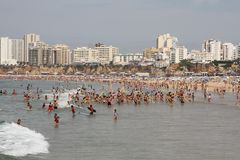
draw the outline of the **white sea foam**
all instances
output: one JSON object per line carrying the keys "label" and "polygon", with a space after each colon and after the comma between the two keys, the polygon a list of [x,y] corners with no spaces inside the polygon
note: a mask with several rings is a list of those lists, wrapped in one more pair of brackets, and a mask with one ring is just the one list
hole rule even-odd
{"label": "white sea foam", "polygon": [[[72,94],[77,92],[77,90],[75,89],[71,90],[66,90],[66,92],[64,93],[58,94],[59,98],[58,103],[58,107],[61,108],[66,108],[67,106],[67,108],[71,106],[69,105],[68,105],[67,101],[69,101],[69,94]],[[46,95],[50,98],[48,99],[53,99],[53,94],[48,94],[50,93],[44,95]]]}
{"label": "white sea foam", "polygon": [[5,122],[0,124],[0,153],[3,154],[13,156],[25,156],[30,154],[35,155],[41,153],[48,153],[49,144],[48,143],[43,135],[27,128],[21,126],[14,123],[7,123]]}

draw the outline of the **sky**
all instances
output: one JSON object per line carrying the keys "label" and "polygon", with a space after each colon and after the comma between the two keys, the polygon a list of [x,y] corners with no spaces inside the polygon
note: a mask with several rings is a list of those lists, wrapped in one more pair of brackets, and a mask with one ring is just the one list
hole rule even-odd
{"label": "sky", "polygon": [[35,33],[40,35],[42,41],[51,44],[63,43],[68,45],[72,48],[85,46],[90,47],[99,42],[108,45],[112,45],[120,48],[120,53],[137,52],[142,52],[145,48],[156,47],[156,39],[159,34],[169,33],[177,37],[179,41],[179,45],[183,45],[190,49],[200,49],[203,41],[211,38],[219,40],[223,42],[231,42],[237,44],[240,42],[240,0],[0,0],[0,37],[18,38],[22,38],[25,33]]}

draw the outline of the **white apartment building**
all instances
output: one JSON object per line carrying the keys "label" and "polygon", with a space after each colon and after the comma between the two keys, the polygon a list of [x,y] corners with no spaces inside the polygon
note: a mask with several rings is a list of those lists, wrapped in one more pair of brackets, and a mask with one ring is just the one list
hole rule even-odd
{"label": "white apartment building", "polygon": [[231,43],[226,43],[222,44],[223,59],[224,60],[233,60],[234,58],[235,46]]}
{"label": "white apartment building", "polygon": [[25,62],[29,62],[29,45],[32,44],[37,43],[35,42],[40,42],[40,36],[36,34],[32,33],[24,35],[23,39],[24,41],[24,60]]}
{"label": "white apartment building", "polygon": [[208,63],[214,60],[214,54],[209,52],[204,52],[196,50],[192,50],[188,58],[193,60],[194,62],[203,63]]}
{"label": "white apartment building", "polygon": [[13,64],[13,65],[17,64],[17,59],[13,59],[13,55],[12,53],[13,49],[12,44],[12,40],[7,37],[1,37],[0,40],[0,64],[4,65],[8,65]]}
{"label": "white apartment building", "polygon": [[113,64],[116,65],[127,65],[134,61],[141,61],[143,58],[143,53],[130,53],[128,54],[118,54],[114,56],[113,60]]}
{"label": "white apartment building", "polygon": [[168,34],[159,35],[157,38],[157,49],[164,49],[164,48],[170,51],[172,48],[176,48],[178,40],[176,37],[172,36],[168,33]]}
{"label": "white apartment building", "polygon": [[239,44],[235,46],[235,48],[234,59],[239,59],[240,57],[240,42]]}
{"label": "white apartment building", "polygon": [[175,54],[175,58],[173,62],[174,63],[180,63],[181,60],[187,59],[187,53],[188,51],[186,47],[182,46],[178,46],[176,49]]}
{"label": "white apartment building", "polygon": [[213,59],[216,60],[224,60],[224,58],[222,50],[222,44],[221,42],[216,40],[211,39],[206,41],[205,41],[202,46],[202,51],[205,52],[212,53],[213,55]]}
{"label": "white apartment building", "polygon": [[1,37],[0,40],[0,64],[4,64],[7,59],[9,59],[10,55],[9,57],[9,50],[10,52],[9,45],[9,41],[8,37]]}
{"label": "white apartment building", "polygon": [[81,47],[83,48],[77,48],[73,50],[73,63],[100,63],[99,58],[99,50],[94,49],[85,47]]}
{"label": "white apartment building", "polygon": [[12,59],[14,59],[18,61],[19,62],[24,62],[24,41],[21,39],[13,39],[9,40],[11,41],[11,49]]}
{"label": "white apartment building", "polygon": [[57,44],[53,46],[53,64],[57,64],[60,65],[58,64],[64,65],[68,65],[72,63],[72,58],[71,53],[72,53],[69,47],[69,46],[62,44]]}
{"label": "white apartment building", "polygon": [[101,64],[111,64],[109,63],[113,62],[113,58],[114,56],[119,54],[119,48],[111,46],[101,45],[100,46],[96,46],[95,49],[99,51],[99,54],[98,59]]}

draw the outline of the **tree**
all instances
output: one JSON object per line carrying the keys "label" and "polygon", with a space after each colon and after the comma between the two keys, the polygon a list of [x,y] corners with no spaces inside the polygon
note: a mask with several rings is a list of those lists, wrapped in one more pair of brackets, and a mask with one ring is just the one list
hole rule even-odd
{"label": "tree", "polygon": [[190,60],[187,60],[185,59],[180,61],[180,65],[183,67],[186,67],[189,71],[193,66],[193,65]]}

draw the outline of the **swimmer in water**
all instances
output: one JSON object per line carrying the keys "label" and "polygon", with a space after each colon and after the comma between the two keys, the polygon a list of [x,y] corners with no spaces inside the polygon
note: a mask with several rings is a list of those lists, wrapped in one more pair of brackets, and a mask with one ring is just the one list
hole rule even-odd
{"label": "swimmer in water", "polygon": [[118,114],[116,109],[114,109],[114,115],[113,116],[114,120],[117,120],[118,118]]}
{"label": "swimmer in water", "polygon": [[89,108],[88,106],[89,112],[90,110],[90,115],[93,115],[94,111],[95,113],[96,111],[91,104]]}
{"label": "swimmer in water", "polygon": [[42,108],[43,110],[46,106],[45,103],[43,103]]}
{"label": "swimmer in water", "polygon": [[13,89],[12,95],[16,95],[17,94],[15,89]]}
{"label": "swimmer in water", "polygon": [[58,109],[58,104],[56,100],[55,99],[53,103],[54,109]]}
{"label": "swimmer in water", "polygon": [[32,105],[28,102],[27,104],[28,110],[32,110]]}
{"label": "swimmer in water", "polygon": [[51,101],[48,107],[48,112],[52,112],[54,109],[52,103],[51,105]]}
{"label": "swimmer in water", "polygon": [[21,119],[18,119],[17,122],[18,125],[21,125]]}
{"label": "swimmer in water", "polygon": [[45,99],[47,102],[48,98],[48,97],[49,96],[45,95]]}
{"label": "swimmer in water", "polygon": [[55,127],[57,128],[59,124],[59,121],[60,117],[55,113],[54,117]]}
{"label": "swimmer in water", "polygon": [[71,110],[74,117],[75,115],[75,109],[73,105],[71,105]]}

